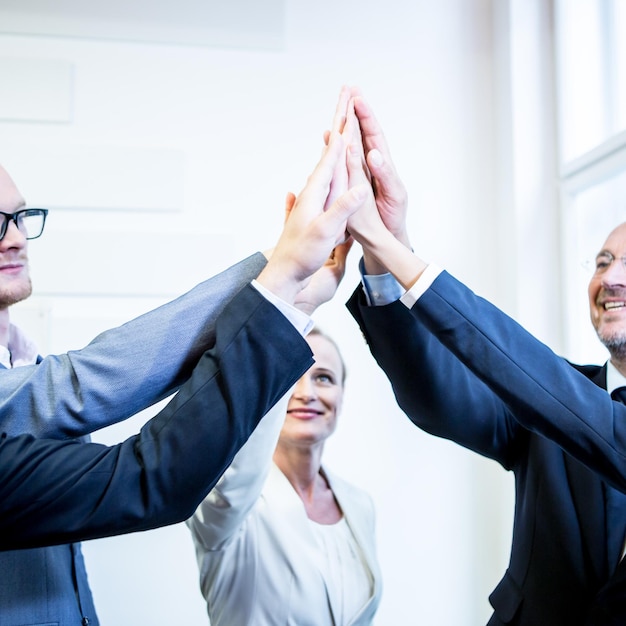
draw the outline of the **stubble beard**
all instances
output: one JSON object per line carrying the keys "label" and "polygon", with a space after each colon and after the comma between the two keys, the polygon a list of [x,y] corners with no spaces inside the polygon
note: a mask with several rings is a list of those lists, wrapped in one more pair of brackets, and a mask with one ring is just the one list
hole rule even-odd
{"label": "stubble beard", "polygon": [[0,309],[5,309],[28,298],[32,293],[32,282],[29,276],[27,279],[12,287],[6,287],[0,290]]}
{"label": "stubble beard", "polygon": [[598,329],[597,332],[598,337],[609,352],[614,360],[621,361],[626,360],[626,330],[615,331],[611,333],[602,331],[602,329]]}

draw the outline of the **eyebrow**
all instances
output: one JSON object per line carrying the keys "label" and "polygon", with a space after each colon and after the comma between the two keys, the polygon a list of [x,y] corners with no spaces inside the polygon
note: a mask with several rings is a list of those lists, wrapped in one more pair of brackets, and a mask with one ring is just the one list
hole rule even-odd
{"label": "eyebrow", "polygon": [[334,370],[328,367],[322,366],[318,367],[313,367],[312,370],[315,374],[327,374],[333,376],[334,378],[341,379],[341,373]]}

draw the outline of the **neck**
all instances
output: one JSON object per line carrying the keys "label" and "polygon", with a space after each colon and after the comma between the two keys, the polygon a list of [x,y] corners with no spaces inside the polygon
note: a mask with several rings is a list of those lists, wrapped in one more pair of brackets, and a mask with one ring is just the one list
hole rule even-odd
{"label": "neck", "polygon": [[321,458],[324,444],[319,444],[315,446],[301,447],[281,445],[279,441],[274,454],[274,461],[281,471],[287,478],[301,498],[306,501],[312,500],[315,496],[316,487],[320,478]]}
{"label": "neck", "polygon": [[323,448],[323,442],[307,447],[291,447],[279,444],[274,454],[274,461],[286,477],[303,503],[306,514],[311,520],[321,524],[336,524],[342,517],[342,512],[326,479],[321,472],[321,456]]}

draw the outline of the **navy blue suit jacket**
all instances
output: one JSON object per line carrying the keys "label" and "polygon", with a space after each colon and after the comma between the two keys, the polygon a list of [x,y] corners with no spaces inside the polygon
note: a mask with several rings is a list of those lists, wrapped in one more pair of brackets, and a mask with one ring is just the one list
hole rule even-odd
{"label": "navy blue suit jacket", "polygon": [[268,409],[282,396],[313,363],[309,346],[282,314],[249,285],[237,295],[216,321],[216,347],[204,353],[189,379],[170,403],[135,436],[116,446],[35,438],[29,435],[2,436],[0,444],[0,549],[5,550],[64,543],[153,528],[187,519],[210,490]]}
{"label": "navy blue suit jacket", "polygon": [[612,503],[624,504],[626,481],[626,406],[613,402],[605,390],[605,369],[595,366],[577,368],[556,355],[507,316],[444,272],[409,311],[400,301],[383,307],[368,307],[359,288],[347,305],[360,325],[374,357],[390,379],[399,405],[417,426],[437,436],[445,437],[496,461],[515,473],[516,499],[514,529],[509,568],[489,599],[495,611],[489,625],[568,626],[583,624],[596,595],[615,570],[626,530],[626,519],[614,513]]}

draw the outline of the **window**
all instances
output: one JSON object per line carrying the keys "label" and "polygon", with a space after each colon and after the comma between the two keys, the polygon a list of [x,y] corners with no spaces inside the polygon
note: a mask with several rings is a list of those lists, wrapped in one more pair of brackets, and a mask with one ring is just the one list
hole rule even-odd
{"label": "window", "polygon": [[555,20],[557,48],[556,52],[558,84],[559,116],[561,124],[560,145],[562,160],[566,162],[579,157],[620,132],[626,130],[626,6],[625,0],[557,0]]}
{"label": "window", "polygon": [[590,276],[583,268],[583,262],[594,257],[611,229],[626,219],[626,2],[622,0],[555,0],[556,83],[559,136],[559,152],[563,254],[564,321],[567,356],[578,362],[596,362],[606,359],[607,353],[597,340],[590,324],[587,307],[580,305],[587,301],[586,289]]}

